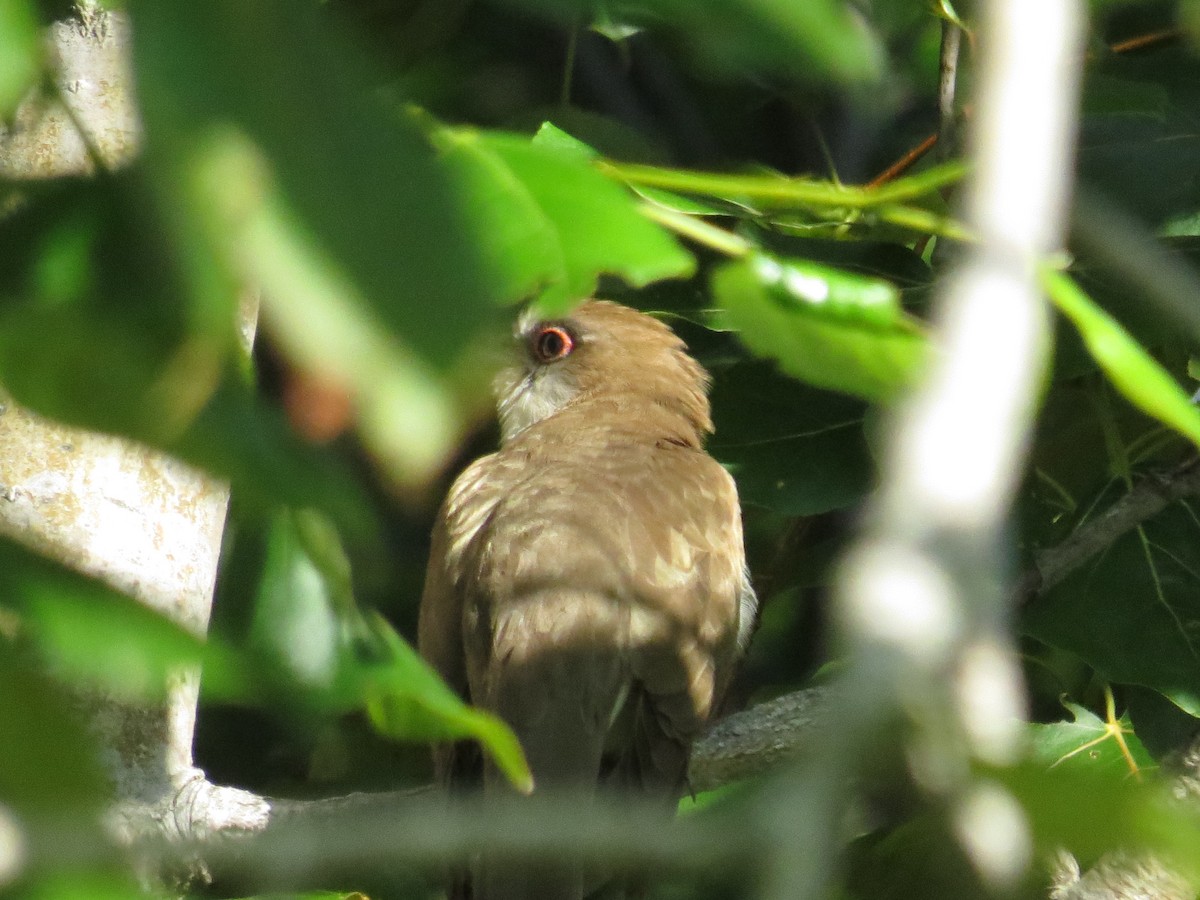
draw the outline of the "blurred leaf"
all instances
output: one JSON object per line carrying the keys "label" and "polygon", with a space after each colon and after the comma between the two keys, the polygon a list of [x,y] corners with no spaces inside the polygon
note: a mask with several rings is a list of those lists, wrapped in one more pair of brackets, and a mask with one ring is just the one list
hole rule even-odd
{"label": "blurred leaf", "polygon": [[440,741],[466,739],[476,739],[517,789],[528,793],[533,787],[532,776],[517,738],[504,722],[490,713],[466,705],[395,631],[379,616],[369,616],[365,623],[370,635],[370,657],[364,661],[363,675],[367,694],[367,712],[378,731],[396,738]]}
{"label": "blurred leaf", "polygon": [[6,119],[15,109],[18,103],[33,86],[38,76],[42,60],[41,37],[36,14],[30,0],[0,0],[0,120]]}
{"label": "blurred leaf", "polygon": [[873,482],[873,467],[863,432],[864,408],[860,401],[793,383],[767,363],[741,363],[725,371],[716,379],[711,400],[716,430],[709,446],[710,452],[736,476],[742,503],[765,506],[789,516],[812,515],[847,506],[862,498]]}
{"label": "blurred leaf", "polygon": [[194,179],[210,187],[201,193],[213,207],[198,217],[215,252],[245,280],[263,286],[261,313],[264,325],[292,359],[350,397],[362,437],[389,475],[402,486],[418,485],[438,469],[457,436],[459,424],[449,389],[438,373],[388,330],[380,306],[369,301],[312,239],[307,228],[286,205],[252,147],[232,132],[215,133],[195,148]]}
{"label": "blurred leaf", "polygon": [[23,886],[18,896],[22,900],[145,900],[147,893],[138,887],[132,875],[102,870],[81,870],[64,867],[57,871],[34,879],[30,885]]}
{"label": "blurred leaf", "polygon": [[281,411],[255,395],[239,376],[229,373],[187,432],[167,449],[181,458],[230,481],[240,503],[262,515],[281,505],[320,509],[335,522],[346,539],[379,553],[380,525],[375,507],[362,482],[342,457],[331,451],[304,443],[291,431]]}
{"label": "blurred leaf", "polygon": [[48,660],[53,671],[68,680],[97,687],[124,697],[153,698],[165,695],[168,673],[178,666],[199,664],[203,646],[201,640],[135,601],[94,580],[81,576],[5,541],[0,541],[0,597],[15,605],[34,645]]}
{"label": "blurred leaf", "polygon": [[1161,233],[1162,237],[1195,237],[1200,236],[1200,212],[1192,211],[1178,215],[1164,223]]}
{"label": "blurred leaf", "polygon": [[[506,206],[520,211],[521,195],[503,182],[485,182],[479,165],[443,159],[414,119],[386,106],[371,87],[376,77],[361,50],[346,43],[328,6],[290,4],[276,0],[255,4],[253,12],[230,0],[197,8],[157,3],[131,3],[136,25],[135,57],[148,135],[147,162],[155,176],[159,202],[194,259],[188,268],[198,282],[215,268],[263,288],[263,324],[293,362],[349,397],[364,441],[389,477],[401,487],[420,487],[438,470],[458,437],[461,413],[446,378],[499,303],[535,286],[537,252],[515,246],[530,217],[521,214],[505,228],[494,228]],[[497,213],[486,221],[475,214],[493,208]],[[464,395],[479,393],[468,383]]]}
{"label": "blurred leaf", "polygon": [[506,0],[545,13],[570,26],[582,21],[596,21],[600,30],[609,35],[628,35],[632,26],[661,27],[673,31],[688,42],[694,56],[703,65],[728,71],[775,71],[807,80],[823,78],[844,83],[874,81],[881,73],[881,53],[875,35],[842,4],[831,0],[809,0],[801,4],[780,0],[626,0],[600,3],[595,0]]}
{"label": "blurred leaf", "polygon": [[539,300],[546,312],[561,312],[594,293],[599,274],[616,274],[634,286],[643,286],[657,280],[691,274],[695,260],[666,232],[640,214],[634,196],[595,170],[579,144],[545,137],[538,142],[514,135],[492,133],[480,136],[481,145],[500,159],[526,188],[554,229],[564,266],[562,282],[549,285]]}
{"label": "blurred leaf", "polygon": [[477,739],[515,785],[528,791],[531,776],[512,730],[494,716],[466,705],[392,628],[380,615],[361,612],[353,602],[350,566],[335,532],[318,516],[306,511],[280,510],[268,531],[267,556],[256,600],[250,640],[256,657],[266,662],[267,672],[283,690],[298,684],[306,689],[291,699],[341,712],[364,707],[375,729],[390,738],[411,741]]}
{"label": "blurred leaf", "polygon": [[1133,532],[1118,539],[1110,547],[1028,608],[1023,621],[1025,631],[1039,640],[1081,656],[1107,680],[1114,683],[1142,685],[1162,693],[1193,716],[1200,716],[1200,521],[1191,505],[1180,501]]}
{"label": "blurred leaf", "polygon": [[155,611],[95,579],[89,578],[0,538],[0,602],[7,603],[18,613],[22,635],[44,660],[49,670],[66,682],[131,700],[152,701],[166,695],[170,675],[180,667],[204,665],[206,690],[218,697],[241,700],[254,692],[243,660],[219,641],[201,639]]}
{"label": "blurred leaf", "polygon": [[1085,80],[1082,110],[1084,117],[1111,115],[1139,115],[1151,118],[1162,118],[1170,109],[1170,94],[1165,86],[1154,81],[1136,80],[1093,71]]}
{"label": "blurred leaf", "polygon": [[[7,805],[21,813],[51,817],[65,812],[82,819],[90,812],[98,812],[108,797],[109,787],[98,765],[94,744],[80,719],[78,707],[64,695],[61,687],[30,667],[16,654],[6,648],[0,654],[0,719],[5,725],[0,731],[0,804]],[[13,562],[5,552],[4,564]],[[0,553],[8,549],[0,543]]]}
{"label": "blurred leaf", "polygon": [[135,169],[116,176],[35,186],[25,205],[0,221],[0,356],[0,381],[25,406],[48,417],[108,433],[122,434],[153,444],[235,483],[235,488],[265,504],[319,505],[358,538],[373,527],[371,506],[361,486],[334,457],[305,446],[290,433],[281,418],[252,397],[237,367],[243,358],[235,334],[233,289],[214,290],[201,306],[222,324],[188,320],[190,282],[164,223],[155,217],[143,172]]}
{"label": "blurred leaf", "polygon": [[188,287],[176,263],[174,250],[145,201],[145,182],[135,169],[113,177],[64,181],[35,188],[27,204],[0,220],[0,322],[0,373],[8,389],[20,402],[48,416],[103,431],[122,433],[161,444],[178,436],[208,399],[220,378],[223,357],[235,346],[232,309],[223,335],[190,333],[186,316]]}
{"label": "blurred leaf", "polygon": [[[1064,705],[1072,716],[1072,721],[1029,725],[1032,735],[1032,760],[1049,768],[1069,768],[1117,779],[1136,776],[1155,767],[1153,760],[1131,728],[1127,717],[1123,717],[1111,725],[1082,706],[1064,701]],[[1120,741],[1116,738],[1119,729]]]}
{"label": "blurred leaf", "polygon": [[[875,298],[879,282],[842,274],[836,284],[804,272],[796,287],[780,276],[786,269],[766,256],[721,266],[713,278],[713,294],[748,347],[759,355],[776,360],[786,373],[814,385],[848,393],[870,400],[888,400],[909,383],[926,355],[926,341],[895,305],[887,301],[859,306],[855,301],[864,297]],[[811,302],[823,292],[839,297],[827,315],[820,302]],[[805,301],[795,288],[803,287],[810,298]]]}
{"label": "blurred leaf", "polygon": [[[329,692],[338,676],[345,639],[333,595],[336,591],[348,589],[348,581],[328,566],[319,567],[313,560],[299,531],[302,513],[285,510],[276,514],[268,529],[266,554],[255,600],[249,639],[254,653],[271,667],[311,691]],[[350,598],[340,598],[340,609],[345,613],[347,603],[354,603]]]}
{"label": "blurred leaf", "polygon": [[157,170],[166,200],[181,200],[191,215],[204,215],[203,207],[237,202],[215,183],[204,185],[218,194],[183,195],[168,182],[193,166],[195,147],[208,145],[212,134],[234,128],[253,144],[279,194],[279,215],[291,223],[308,255],[305,268],[326,270],[365,306],[357,316],[378,320],[425,363],[444,368],[484,322],[498,282],[469,239],[471,210],[415,123],[387,108],[370,88],[377,79],[361,49],[350,45],[325,6],[265,0],[248,7],[234,0],[218,0],[200,7],[152,2],[129,3],[136,24],[135,61],[149,142],[147,159]]}
{"label": "blurred leaf", "polygon": [[1200,447],[1200,412],[1180,386],[1129,334],[1124,328],[1092,301],[1069,275],[1060,271],[1044,270],[1043,277],[1049,296],[1061,313],[1069,319],[1078,331],[1088,350],[1118,390],[1132,403],[1147,414],[1183,435]]}
{"label": "blurred leaf", "polygon": [[993,774],[1013,792],[1027,812],[1038,848],[1047,853],[1059,847],[1071,851],[1086,867],[1112,848],[1152,848],[1163,856],[1173,868],[1179,868],[1195,877],[1195,861],[1200,859],[1200,820],[1186,804],[1172,803],[1165,785],[1153,780],[1140,784],[1128,778],[1115,778],[1075,769],[1048,769],[1033,763]]}

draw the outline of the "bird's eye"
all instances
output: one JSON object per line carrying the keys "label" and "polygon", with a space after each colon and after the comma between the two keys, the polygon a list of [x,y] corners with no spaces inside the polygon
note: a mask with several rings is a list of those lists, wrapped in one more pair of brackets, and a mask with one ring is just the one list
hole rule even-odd
{"label": "bird's eye", "polygon": [[575,349],[575,338],[564,328],[560,326],[544,326],[537,333],[534,339],[533,346],[534,352],[538,360],[542,362],[550,362],[561,359],[567,356]]}

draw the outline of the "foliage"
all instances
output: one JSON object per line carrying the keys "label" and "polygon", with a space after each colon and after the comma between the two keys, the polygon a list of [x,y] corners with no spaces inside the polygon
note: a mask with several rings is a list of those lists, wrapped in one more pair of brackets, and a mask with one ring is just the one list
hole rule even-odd
{"label": "foliage", "polygon": [[[199,763],[251,789],[294,795],[423,782],[425,749],[397,750],[392,742],[477,737],[518,785],[529,777],[511,734],[496,719],[461,705],[399,635],[411,634],[433,507],[451,464],[488,445],[486,387],[492,351],[521,301],[558,311],[597,291],[668,319],[714,375],[714,455],[735,474],[746,507],[748,554],[767,609],[736,694],[740,700],[797,687],[823,662],[829,564],[853,533],[853,513],[873,484],[878,410],[905,392],[931,353],[929,297],[968,231],[951,216],[966,167],[957,150],[875,185],[869,180],[934,129],[939,15],[931,4],[771,0],[632,0],[614,3],[218,0],[205,4],[128,0],[146,148],[128,169],[48,183],[0,183],[0,381],[15,400],[51,417],[156,445],[232,482],[234,498],[212,633],[206,644],[117,594],[5,542],[0,545],[0,827],[9,809],[41,827],[28,873],[2,897],[135,896],[130,875],[114,857],[78,870],[52,864],[60,815],[88,821],[104,799],[101,779],[65,688],[153,699],[174,665],[204,661]],[[1200,520],[1195,499],[1179,501],[1113,542],[1019,612],[1033,710],[1028,761],[987,775],[1018,797],[1041,850],[1066,845],[1087,861],[1125,843],[1197,856],[1200,833],[1188,813],[1164,807],[1157,762],[1200,718]],[[1200,423],[1185,372],[1198,336],[1119,277],[1120,259],[1047,260],[1046,291],[1061,315],[1026,480],[1013,519],[1014,558],[1021,567],[1099,517],[1142,480],[1157,478],[1194,454]],[[1149,2],[1096,6],[1077,167],[1085,189],[1117,200],[1170,252],[1190,264],[1200,247],[1200,43],[1191,6]],[[914,779],[896,771],[850,848],[845,896],[885,897],[888,879],[926,896],[977,896],[979,880],[958,853],[943,809],[921,805]],[[47,72],[33,0],[0,0],[0,116],[9,121],[25,91]],[[314,378],[348,401],[350,433],[323,445],[308,439],[286,397],[299,378]],[[260,345],[250,377],[236,333],[237,309],[246,284],[263,288]],[[1178,25],[1194,30],[1121,53],[1104,46]],[[221,737],[240,722],[261,737],[253,744]],[[694,815],[733,815],[720,799]],[[381,896],[397,886],[365,876]]]}

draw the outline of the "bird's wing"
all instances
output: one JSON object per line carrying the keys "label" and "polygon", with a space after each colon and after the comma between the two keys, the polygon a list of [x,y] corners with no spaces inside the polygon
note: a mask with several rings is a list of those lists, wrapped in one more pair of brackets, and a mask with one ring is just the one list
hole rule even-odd
{"label": "bird's wing", "polygon": [[723,468],[703,452],[681,449],[656,453],[630,493],[631,521],[647,523],[639,541],[631,574],[633,672],[641,693],[640,704],[628,710],[633,726],[619,767],[625,771],[621,777],[649,788],[656,784],[672,798],[684,782],[690,745],[716,707],[732,675],[738,651],[739,620],[753,609],[743,609],[745,599],[754,597],[746,576],[740,512],[735,484]]}
{"label": "bird's wing", "polygon": [[[495,454],[478,459],[455,480],[435,520],[418,624],[418,648],[420,653],[464,700],[470,700],[463,642],[463,581],[466,562],[496,503],[506,489],[510,468]],[[459,776],[469,779],[478,777],[482,762],[477,748],[472,745],[445,744],[434,749],[435,766],[440,780],[447,783]]]}
{"label": "bird's wing", "polygon": [[[736,654],[740,602],[745,590],[743,546],[736,489],[729,474],[702,451],[679,446],[611,445],[594,454],[581,452],[533,466],[500,497],[481,533],[476,555],[467,563],[474,573],[464,608],[467,671],[473,698],[516,722],[548,722],[553,707],[575,705],[565,713],[564,737],[607,732],[629,690],[641,691],[663,732],[684,748],[703,725],[728,681]],[[502,685],[509,699],[502,703],[497,693]]]}

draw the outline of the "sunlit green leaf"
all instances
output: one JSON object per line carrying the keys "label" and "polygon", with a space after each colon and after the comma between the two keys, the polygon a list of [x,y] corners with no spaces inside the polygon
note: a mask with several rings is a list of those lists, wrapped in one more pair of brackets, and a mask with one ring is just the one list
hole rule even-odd
{"label": "sunlit green leaf", "polygon": [[561,283],[566,277],[566,262],[557,232],[529,190],[497,155],[489,150],[471,133],[441,129],[434,134],[441,149],[441,163],[450,171],[456,190],[471,207],[470,227],[481,253],[488,255],[489,269],[497,275],[496,298],[507,303],[529,299],[547,284]]}
{"label": "sunlit green leaf", "polygon": [[1200,446],[1200,412],[1180,386],[1128,333],[1124,328],[1089,298],[1069,275],[1060,271],[1044,270],[1043,277],[1051,299],[1062,314],[1068,318],[1078,331],[1087,349],[1112,382],[1131,403]]}
{"label": "sunlit green leaf", "polygon": [[1048,853],[1058,848],[1066,848],[1084,861],[1093,861],[1116,847],[1152,847],[1168,859],[1171,865],[1191,869],[1200,852],[1200,820],[1183,805],[1171,803],[1164,785],[1153,781],[1140,783],[1132,779],[1114,778],[1074,769],[1047,769],[1036,762],[995,774],[1013,792],[1024,808],[1038,846]]}
{"label": "sunlit green leaf", "polygon": [[1049,767],[1068,768],[1116,778],[1136,777],[1155,768],[1155,763],[1132,730],[1126,716],[1111,725],[1087,709],[1076,704],[1064,702],[1073,720],[1030,725],[1032,759]]}
{"label": "sunlit green leaf", "polygon": [[372,637],[370,658],[365,663],[364,675],[367,694],[367,710],[373,723],[384,734],[403,739],[443,740],[476,739],[514,785],[525,792],[533,787],[532,777],[517,738],[504,722],[487,712],[465,705],[407,643],[380,617],[369,617],[366,622]]}
{"label": "sunlit green leaf", "polygon": [[636,287],[661,279],[691,274],[695,260],[669,234],[640,214],[635,197],[596,171],[575,145],[543,141],[536,144],[520,136],[495,133],[482,136],[483,145],[501,159],[532,195],[556,233],[565,266],[564,281],[548,286],[539,301],[547,311],[561,311],[593,294],[600,274],[615,274]]}
{"label": "sunlit green leaf", "polygon": [[[828,314],[810,299],[824,289],[832,294],[834,288],[819,278],[805,277],[809,300],[804,300],[778,278],[779,265],[763,268],[763,257],[725,265],[713,276],[713,294],[748,347],[759,355],[776,360],[786,373],[814,385],[853,394],[869,400],[887,400],[909,383],[926,355],[926,340],[913,323],[888,304],[868,304],[858,316],[847,316],[841,307]],[[856,279],[846,274],[838,289],[843,299],[839,306],[854,305]],[[879,282],[873,278],[858,280],[872,298]],[[781,287],[787,295],[787,302],[781,303],[779,297]]]}

